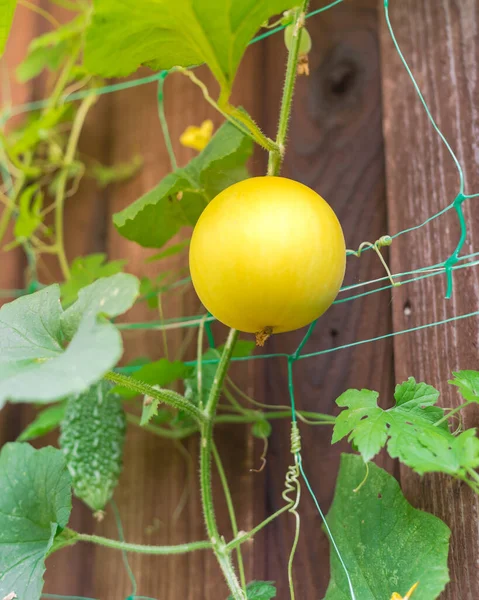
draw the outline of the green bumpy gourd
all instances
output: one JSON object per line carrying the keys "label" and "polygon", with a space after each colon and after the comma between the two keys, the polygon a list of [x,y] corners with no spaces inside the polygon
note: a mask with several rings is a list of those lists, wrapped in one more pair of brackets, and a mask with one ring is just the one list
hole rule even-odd
{"label": "green bumpy gourd", "polygon": [[86,393],[68,399],[65,416],[61,424],[60,446],[66,458],[68,468],[71,475],[74,493],[100,516],[105,506],[111,498],[121,473],[126,426],[126,418],[119,397],[111,392],[112,385],[104,380],[92,386]]}

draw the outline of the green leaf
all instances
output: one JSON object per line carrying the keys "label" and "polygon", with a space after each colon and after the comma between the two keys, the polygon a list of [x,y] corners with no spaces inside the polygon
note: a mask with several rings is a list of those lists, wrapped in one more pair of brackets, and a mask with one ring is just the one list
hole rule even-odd
{"label": "green leaf", "polygon": [[[246,587],[247,595],[247,600],[270,600],[276,597],[276,589],[272,582],[258,581],[254,581],[246,585],[248,586]],[[228,600],[232,600],[232,596],[228,596]]]}
{"label": "green leaf", "polygon": [[458,387],[460,392],[464,399],[470,402],[474,402],[479,403],[479,372],[471,370],[462,370],[457,372],[453,372],[454,379],[447,382]]}
{"label": "green leaf", "polygon": [[461,477],[465,477],[467,469],[479,466],[479,441],[475,436],[475,430],[471,429],[456,437],[450,433],[446,421],[438,426],[434,424],[444,416],[444,410],[434,405],[440,393],[432,387],[423,383],[416,383],[413,378],[396,387],[395,394],[396,405],[388,410],[384,410],[377,406],[378,393],[367,390],[349,390],[336,399],[339,406],[348,408],[342,411],[336,420],[333,432],[332,444],[349,435],[349,439],[356,447],[365,461],[371,460],[386,443],[390,456],[399,460],[421,474],[428,472],[442,472]]}
{"label": "green leaf", "polygon": [[66,104],[58,107],[51,108],[44,113],[34,113],[31,120],[24,128],[17,131],[13,143],[8,148],[9,153],[15,155],[20,155],[33,148],[40,142],[46,140],[51,136],[54,129],[59,123],[63,121],[71,109],[69,105]]}
{"label": "green leaf", "polygon": [[393,458],[397,458],[421,475],[427,472],[442,472],[463,478],[467,475],[467,469],[474,469],[479,467],[479,440],[476,436],[476,429],[468,429],[456,437],[449,434],[437,435],[438,428],[431,428],[424,431],[418,431],[412,435],[405,435],[401,437],[392,437],[388,445],[388,451]]}
{"label": "green leaf", "polygon": [[16,71],[17,78],[20,83],[25,83],[30,80],[39,75],[43,70],[48,68],[51,71],[55,71],[58,69],[70,50],[71,46],[68,42],[64,41],[54,46],[45,46],[34,48],[30,47],[27,57],[21,62]]}
{"label": "green leaf", "polygon": [[[368,479],[358,492],[353,491],[364,476],[364,464],[362,458],[352,455],[343,455],[333,503],[326,519],[350,574],[356,598],[363,600],[389,600],[394,592],[405,595],[415,582],[420,582],[413,596],[414,600],[436,600],[449,580],[447,564],[450,532],[449,528],[435,516],[414,508],[405,500],[396,479],[372,463]],[[350,600],[351,596],[343,567],[331,547],[331,580],[324,600]]]}
{"label": "green leaf", "polygon": [[349,442],[354,443],[362,455],[365,461],[371,460],[385,444],[387,439],[387,423],[385,411],[377,406],[378,393],[374,391],[350,389],[343,393],[336,401],[338,406],[348,408],[340,413],[336,419],[333,431],[332,443],[336,443],[349,434]]}
{"label": "green leaf", "polygon": [[[171,362],[166,359],[162,359],[148,364],[142,367],[130,375],[132,379],[163,388],[169,385],[175,381],[183,379],[188,376],[193,369],[180,361],[175,361]],[[127,388],[120,386],[116,386],[113,391],[126,399],[134,398],[137,394],[133,391]]]}
{"label": "green leaf", "polygon": [[39,412],[34,421],[27,426],[17,439],[17,441],[22,442],[38,438],[44,436],[58,427],[64,416],[65,412],[65,402],[60,402]]}
{"label": "green leaf", "polygon": [[262,439],[268,438],[272,432],[272,427],[269,421],[265,419],[261,419],[252,424],[252,434],[256,437]]}
{"label": "green leaf", "polygon": [[57,534],[67,525],[71,510],[71,500],[70,477],[61,451],[50,447],[37,450],[25,443],[9,443],[4,446],[0,453],[0,543],[0,587],[1,595],[14,592],[19,599],[39,600],[43,586],[44,562]]}
{"label": "green leaf", "polygon": [[49,32],[34,38],[29,47],[27,56],[24,60],[17,68],[17,77],[19,81],[23,83],[40,74],[43,70],[47,68],[53,71],[57,70],[60,66],[63,60],[72,52],[74,45],[79,43],[84,32],[87,22],[87,15],[85,13]]}
{"label": "green leaf", "polygon": [[[101,281],[109,282],[107,286],[100,285],[94,289],[99,293],[95,297],[87,287],[83,297],[64,314],[61,309],[59,286],[55,284],[33,294],[22,297],[0,308],[0,407],[6,400],[46,402],[83,392],[99,379],[118,362],[123,350],[121,337],[116,327],[102,317],[97,316],[97,311],[113,316],[132,304],[138,292],[138,281],[135,286],[130,279],[123,283],[116,279],[114,285],[109,281],[119,275]],[[65,349],[65,332],[72,333],[81,315],[81,320],[69,344]],[[124,289],[129,291],[129,300]],[[85,306],[87,299],[90,304]]]}
{"label": "green leaf", "polygon": [[[185,398],[197,406],[201,403],[201,404],[205,405],[209,395],[215,376],[221,354],[219,350],[214,348],[209,348],[202,356],[202,363],[201,367],[202,379],[202,389],[201,398],[200,400],[198,387],[197,383],[198,365],[195,365],[190,376],[184,379],[185,389]],[[208,361],[210,360],[214,360],[218,362],[203,364],[203,361]]]}
{"label": "green leaf", "polygon": [[153,189],[122,211],[114,215],[114,223],[121,235],[146,247],[160,248],[167,242],[184,226],[194,226],[207,203],[207,198],[210,199],[223,189],[247,176],[244,166],[252,151],[252,141],[229,123],[225,123],[217,132],[203,151],[184,168],[169,174]]}
{"label": "green leaf", "polygon": [[[406,383],[396,386],[395,395],[396,403],[394,407],[386,411],[377,406],[378,393],[370,390],[348,390],[339,397],[336,402],[340,407],[347,407],[337,418],[334,426],[332,443],[336,443],[349,434],[349,440],[355,444],[365,461],[371,460],[386,443],[388,436],[395,438],[404,435],[410,439],[417,430],[413,428],[411,423],[423,428],[429,426],[443,416],[443,410],[433,405],[439,397],[439,392],[430,386],[423,383],[417,384],[412,377]],[[444,429],[434,428],[436,434],[444,433]]]}
{"label": "green leaf", "polygon": [[0,0],[0,57],[2,56],[4,51],[12,23],[14,15],[16,4],[16,0]]}
{"label": "green leaf", "polygon": [[55,46],[63,42],[68,41],[79,40],[84,31],[88,21],[88,16],[86,11],[68,22],[55,29],[33,39],[28,49],[33,50],[50,46]]}
{"label": "green leaf", "polygon": [[[186,67],[206,63],[221,86],[223,98],[229,96],[237,69],[248,44],[263,23],[272,16],[297,5],[297,0],[233,0],[226,2],[219,0],[180,0],[173,2],[169,0],[124,0],[120,2],[113,0],[95,0],[92,23],[87,32],[85,55],[86,66],[94,73],[106,76],[125,76],[137,70],[140,65],[146,64],[155,69],[169,69],[177,65]],[[125,35],[124,23],[128,23],[128,35]]]}
{"label": "green leaf", "polygon": [[103,188],[113,183],[118,183],[126,181],[133,177],[141,168],[143,165],[143,160],[141,156],[135,154],[129,162],[120,163],[110,166],[100,164],[96,164],[89,169],[89,175],[93,177],[98,183]]}
{"label": "green leaf", "polygon": [[[246,357],[251,355],[256,347],[256,344],[254,340],[243,340],[239,339],[234,346],[232,356],[237,358],[238,357]],[[219,346],[217,350],[221,353],[223,349],[223,346]]]}
{"label": "green leaf", "polygon": [[122,272],[125,266],[127,261],[123,260],[107,261],[105,253],[98,253],[82,257],[77,257],[71,264],[71,275],[70,279],[61,285],[62,304],[67,307],[77,299],[79,290],[88,285],[103,277],[107,277]]}
{"label": "green leaf", "polygon": [[14,233],[16,239],[22,241],[31,237],[35,232],[42,222],[42,218],[41,213],[43,205],[43,193],[36,183],[27,187],[21,194],[19,200],[19,212],[15,222]]}
{"label": "green leaf", "polygon": [[[149,397],[145,397],[143,402],[142,413],[140,421],[140,425],[143,426],[147,425],[151,420],[153,418],[157,416],[158,414],[160,403],[161,400]],[[159,389],[159,386],[155,386],[155,389]]]}
{"label": "green leaf", "polygon": [[164,258],[172,256],[182,252],[185,248],[189,246],[190,240],[186,239],[179,243],[175,244],[160,252],[148,257],[147,262],[152,262],[160,260]]}
{"label": "green leaf", "polygon": [[139,294],[139,280],[131,274],[118,273],[109,277],[103,277],[79,291],[78,300],[61,315],[61,324],[63,332],[68,339],[74,335],[83,319],[88,316],[105,315],[109,317],[116,317],[130,309]]}

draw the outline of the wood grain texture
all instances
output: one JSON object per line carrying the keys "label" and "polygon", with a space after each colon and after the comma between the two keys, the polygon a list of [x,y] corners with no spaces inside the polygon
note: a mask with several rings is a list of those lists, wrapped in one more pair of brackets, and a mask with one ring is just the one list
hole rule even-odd
{"label": "wood grain texture", "polygon": [[[331,203],[343,224],[349,248],[419,223],[454,199],[458,180],[452,161],[430,127],[392,47],[375,0],[349,0],[307,23],[314,41],[310,77],[299,79],[284,174],[312,186]],[[399,40],[437,119],[466,170],[467,192],[479,192],[479,117],[477,96],[479,6],[475,0],[390,0],[391,17]],[[150,253],[121,238],[111,226],[111,216],[153,186],[170,168],[158,121],[154,84],[101,99],[88,120],[82,140],[82,150],[109,164],[141,153],[146,164],[135,180],[102,192],[86,182],[67,208],[67,252],[70,260],[78,255],[107,250],[111,258],[129,258],[128,270],[138,275],[154,275],[159,267],[143,262]],[[455,406],[460,398],[445,383],[452,369],[477,367],[478,324],[472,320],[402,336],[386,340],[299,362],[293,372],[299,408],[334,413],[336,397],[349,387],[378,389],[385,404],[391,400],[394,382],[413,375],[442,389],[444,406]],[[195,463],[190,481],[185,455],[169,443],[130,427],[127,443],[127,458],[117,498],[127,540],[160,545],[204,538],[196,468],[198,438],[183,444]],[[266,470],[253,474],[261,449],[245,427],[218,428],[216,437],[230,481],[241,529],[248,529],[281,506],[285,472],[292,459],[289,449],[289,424],[276,423],[271,441]],[[450,585],[444,600],[477,600],[479,589],[476,564],[479,544],[477,502],[468,490],[441,477],[418,478],[403,468],[400,478],[409,500],[445,519],[453,530]],[[206,553],[171,558],[129,556],[139,586],[136,593],[166,600],[225,600],[227,593],[214,558]],[[80,544],[48,559],[47,592],[124,600],[132,591],[120,553]],[[444,301],[444,277],[436,277],[393,291],[393,318],[396,331],[477,309],[477,271],[468,268],[455,274],[455,295],[451,301]],[[234,97],[274,136],[286,58],[281,34],[249,50],[240,71]],[[391,294],[384,292],[333,307],[320,321],[305,351],[328,349],[391,331]],[[297,598],[316,600],[325,592],[329,573],[329,547],[316,511],[304,489],[302,505],[302,536],[295,563]],[[398,239],[392,246],[392,269],[397,272],[443,261],[456,245],[459,231],[452,211],[421,230]],[[293,535],[293,519],[285,515],[244,548],[248,579],[271,579],[278,582],[278,599],[287,598],[286,566]],[[330,446],[330,429],[302,427],[304,464],[323,509],[331,503],[340,452],[348,446]],[[175,74],[166,83],[166,110],[179,162],[184,165],[193,154],[176,143],[183,129],[208,117],[220,122],[190,82]],[[235,380],[258,400],[288,405],[286,370],[281,359],[247,362],[235,368]],[[9,70],[20,60],[30,39],[44,28],[41,19],[20,6],[8,52]],[[126,358],[164,355],[160,334],[135,332],[125,335]],[[361,259],[349,258],[346,284],[357,283],[385,275],[376,255],[367,252]],[[118,535],[111,511],[99,526],[85,507],[75,502],[72,528],[114,537]],[[1,442],[12,440],[31,418],[31,410],[14,406],[1,412]],[[14,253],[1,256],[0,286],[23,286],[23,257]],[[165,315],[195,314],[200,306],[192,293],[165,298]],[[469,232],[465,253],[477,250],[478,213],[473,200],[466,203]],[[271,338],[268,352],[292,352],[304,331]],[[40,97],[42,82],[12,88],[15,103]],[[218,481],[214,481],[221,531],[231,533]],[[386,212],[381,100],[381,68],[387,167],[389,219]],[[158,317],[140,303],[127,318],[137,321]],[[251,164],[254,175],[265,172],[265,156],[258,150]],[[187,485],[188,502],[177,521],[170,521]],[[168,336],[170,354],[176,352],[184,340],[182,333]],[[469,410],[465,425],[477,425],[477,414]],[[172,258],[169,268],[184,268],[183,258]],[[382,455],[380,463],[397,474],[394,465]],[[226,334],[224,328],[217,328],[218,341]],[[50,277],[58,275],[50,263]],[[207,71],[199,72],[211,84]]]}
{"label": "wood grain texture", "polygon": [[[477,35],[479,24],[479,4],[474,0],[457,1],[453,0],[408,0],[390,2],[390,15],[399,43],[438,124],[456,152],[466,174],[466,193],[479,192],[479,155],[478,148],[479,118],[477,110],[479,54]],[[400,64],[382,18],[381,24],[384,114],[390,234],[420,223],[452,202],[458,191],[458,175],[451,158],[431,126],[407,76]],[[451,582],[442,597],[446,600],[475,600],[479,595],[477,564],[479,552],[478,501],[467,487],[440,476],[418,477],[405,468],[401,470],[401,486],[413,504],[433,512],[446,521],[453,531],[450,558]],[[400,381],[412,375],[439,388],[442,392],[441,405],[450,407],[458,406],[460,395],[446,383],[452,370],[477,369],[478,319],[469,319],[396,337],[394,343],[396,378]],[[479,279],[477,267],[458,271],[454,276],[454,294],[450,301],[445,299],[445,276],[434,277],[399,288],[393,294],[393,323],[396,331],[478,310]],[[454,212],[450,211],[427,226],[399,238],[391,248],[393,272],[403,271],[440,262],[447,258],[459,240],[459,226]],[[468,232],[463,254],[477,251],[479,218],[476,199],[465,203]],[[466,410],[464,425],[470,427],[478,424],[478,411]]]}
{"label": "wood grain texture", "polygon": [[[364,0],[360,2],[348,2],[310,20],[307,25],[314,41],[310,58],[311,76],[299,78],[283,173],[312,187],[330,203],[342,223],[348,247],[357,248],[362,241],[374,241],[387,232],[384,177],[377,11],[375,1]],[[378,389],[385,400],[392,395],[392,342],[382,341],[368,346],[353,348],[298,362],[294,368],[296,400],[300,408],[336,414],[335,398],[350,387]],[[321,318],[304,352],[337,347],[357,340],[387,333],[390,329],[390,294],[384,292],[358,300],[336,305]],[[316,600],[324,594],[329,578],[329,545],[321,527],[321,520],[304,487],[301,506],[302,530],[295,562],[296,597],[306,600]],[[304,465],[323,510],[327,510],[332,499],[340,453],[349,450],[348,445],[331,446],[331,429],[301,425]],[[286,516],[267,530],[267,547],[273,549],[258,566],[257,576],[278,581],[278,598],[288,598],[286,567],[293,536],[294,518]],[[289,441],[289,427],[287,423],[274,427],[268,460],[265,505],[270,512],[280,507],[286,467],[292,460]],[[277,106],[285,57],[281,35],[270,39],[267,49],[265,93],[271,106]],[[289,404],[285,365],[276,359],[268,362],[262,375],[266,402]],[[383,276],[385,272],[374,253],[367,253],[360,258],[349,258],[345,283],[352,284]],[[268,352],[293,352],[304,334],[305,330],[274,337],[268,343]],[[275,125],[276,109],[266,115],[270,135]],[[383,459],[382,464],[391,467],[391,461]]]}

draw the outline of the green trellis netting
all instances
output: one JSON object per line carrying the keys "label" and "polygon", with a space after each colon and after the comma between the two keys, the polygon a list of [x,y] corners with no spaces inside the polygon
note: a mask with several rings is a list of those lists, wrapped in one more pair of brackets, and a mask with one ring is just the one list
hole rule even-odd
{"label": "green trellis netting", "polygon": [[[386,270],[387,275],[381,278],[345,286],[340,291],[336,304],[347,302],[392,288],[397,285],[408,285],[423,279],[445,275],[447,285],[446,298],[450,298],[453,292],[453,275],[456,270],[473,267],[479,264],[479,251],[465,255],[461,254],[467,235],[467,225],[463,210],[464,202],[479,197],[479,193],[466,194],[464,171],[454,151],[438,126],[426,102],[398,43],[391,24],[389,13],[390,0],[384,0],[384,14],[391,38],[418,97],[432,126],[453,159],[458,175],[458,185],[457,194],[447,206],[421,223],[404,230],[384,236],[374,243],[364,242],[357,251],[347,250],[348,255],[360,256],[363,251],[372,250],[377,253]],[[456,248],[443,262],[400,273],[391,274],[389,268],[381,254],[381,248],[390,245],[399,237],[421,228],[450,211],[454,211],[460,224],[461,232]],[[304,348],[314,329],[316,322],[312,323],[297,348],[291,353],[258,354],[246,357],[233,357],[233,361],[257,360],[279,358],[286,359],[288,367],[288,385],[291,403],[292,421],[291,449],[294,456],[294,464],[288,471],[286,493],[293,490],[298,477],[302,477],[326,526],[331,542],[338,555],[347,577],[352,600],[357,600],[347,567],[342,558],[303,468],[299,433],[296,416],[293,378],[294,364],[298,361],[395,336],[478,316],[479,310],[412,328],[388,333],[377,337],[359,340],[344,345],[303,354]],[[165,331],[183,328],[204,327],[211,347],[216,346],[210,326],[214,319],[211,315],[186,317],[140,323],[121,323],[116,326],[121,330],[160,330]],[[154,82],[158,83],[159,114],[165,128],[163,84],[168,72],[163,71],[147,77],[106,86],[94,90],[95,95],[102,95]],[[14,116],[43,108],[46,104],[45,99],[25,104],[6,108],[0,114],[0,128],[4,127],[7,121]],[[0,290],[0,298],[12,298],[35,291],[42,285],[38,281],[32,281],[26,290]],[[124,560],[132,585],[132,594],[126,600],[155,600],[136,595],[136,581],[124,553]],[[60,600],[94,600],[83,597],[43,594],[44,598]],[[92,91],[79,91],[62,98],[66,102],[73,102],[83,98]],[[284,26],[278,26],[255,38],[251,43],[255,43],[282,30]],[[338,0],[308,14],[308,18],[339,5],[344,0]],[[113,512],[117,523],[119,538],[124,539],[118,509],[113,505]],[[11,182],[8,170],[0,165],[4,183],[8,189]],[[130,372],[136,367],[126,367],[118,369],[123,372]],[[216,360],[203,360],[202,364],[219,362]],[[187,364],[193,365],[198,361],[191,361]],[[177,283],[185,283],[187,279]]]}

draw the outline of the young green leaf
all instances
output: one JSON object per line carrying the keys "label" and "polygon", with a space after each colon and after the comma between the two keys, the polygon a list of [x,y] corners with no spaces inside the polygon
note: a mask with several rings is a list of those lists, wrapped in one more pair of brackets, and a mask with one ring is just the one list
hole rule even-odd
{"label": "young green leaf", "polygon": [[245,136],[229,123],[225,123],[216,133],[204,150],[185,167],[167,175],[156,187],[119,213],[114,214],[114,223],[121,235],[145,247],[160,248],[167,242],[184,226],[194,226],[207,203],[207,199],[211,199],[223,189],[236,182],[246,178],[247,174],[244,166],[252,151],[252,141]]}
{"label": "young green leaf", "polygon": [[61,424],[60,446],[65,456],[68,468],[72,477],[73,490],[76,496],[82,500],[94,511],[102,511],[111,498],[121,473],[126,424],[125,414],[118,396],[111,392],[112,385],[105,381],[100,381],[81,395],[68,400],[65,416]]}
{"label": "young green leaf", "polygon": [[[0,407],[6,400],[47,402],[85,391],[117,363],[122,353],[122,343],[120,334],[116,328],[104,318],[98,318],[97,313],[114,315],[130,307],[138,293],[138,282],[133,278],[123,281],[115,280],[115,285],[110,285],[111,281],[105,280],[108,285],[95,287],[95,295],[86,287],[84,296],[64,314],[61,310],[59,286],[55,284],[28,296],[24,296],[0,308]],[[65,334],[75,332],[68,346],[65,349]]]}
{"label": "young green leaf", "polygon": [[56,46],[66,41],[73,41],[80,40],[82,35],[89,20],[88,11],[85,11],[78,15],[78,16],[57,28],[34,38],[31,43],[29,49],[34,50],[51,46]]}
{"label": "young green leaf", "polygon": [[0,457],[0,596],[7,595],[14,592],[19,599],[39,600],[43,587],[44,561],[54,542],[55,536],[67,525],[71,510],[71,496],[70,477],[61,451],[50,447],[36,450],[26,443],[8,443],[1,449]]}
{"label": "young green leaf", "polygon": [[79,290],[103,277],[108,277],[114,275],[123,271],[127,261],[121,260],[107,261],[106,255],[102,253],[98,253],[82,257],[78,257],[73,260],[71,264],[71,275],[70,279],[61,285],[61,293],[63,306],[67,307],[77,299]]}
{"label": "young green leaf", "polygon": [[152,262],[160,260],[164,258],[172,256],[177,254],[181,252],[189,246],[190,241],[191,240],[187,239],[171,246],[160,252],[148,257],[147,262]]}
{"label": "young green leaf", "polygon": [[87,13],[81,15],[49,32],[34,38],[29,47],[27,56],[24,60],[17,68],[17,77],[20,82],[24,83],[40,74],[43,70],[47,68],[53,71],[57,70],[60,66],[62,62],[71,52],[75,44],[79,44],[87,23]]}
{"label": "young green leaf", "polygon": [[[362,458],[352,455],[343,455],[333,503],[327,516],[327,520],[337,545],[350,574],[356,598],[363,600],[388,600],[394,592],[406,593],[415,582],[420,582],[413,598],[419,600],[434,600],[438,597],[449,580],[447,563],[450,532],[447,526],[435,516],[414,508],[405,499],[396,480],[385,471],[373,464],[370,465],[369,477],[359,491],[353,491],[364,477],[364,464]],[[345,574],[335,551],[331,547],[331,580],[324,600],[350,600],[351,596]]]}
{"label": "young green leaf", "polygon": [[438,426],[434,424],[443,417],[444,413],[442,409],[434,405],[439,395],[438,391],[423,383],[416,383],[413,378],[396,387],[395,394],[396,405],[386,411],[377,406],[378,393],[367,390],[348,390],[337,399],[337,404],[342,407],[347,407],[337,418],[334,426],[332,444],[349,435],[349,441],[353,442],[365,461],[371,460],[387,443],[388,453],[421,474],[428,472],[441,472],[464,477],[467,469],[479,466],[479,441],[475,436],[475,430],[469,430],[456,437],[450,433],[446,421]]}
{"label": "young green leaf", "polygon": [[461,370],[463,371],[453,372],[454,379],[447,382],[458,387],[463,398],[469,402],[474,402],[479,403],[479,372],[471,370]]}
{"label": "young green leaf", "polygon": [[64,105],[50,109],[44,113],[33,114],[31,119],[25,127],[16,131],[14,135],[7,138],[13,142],[7,146],[7,150],[11,155],[18,156],[33,148],[40,142],[48,139],[52,134],[52,132],[57,125],[64,120],[71,109],[70,105],[64,104]]}
{"label": "young green leaf", "polygon": [[[146,383],[153,386],[166,387],[175,381],[183,379],[191,373],[192,368],[179,361],[175,361],[171,362],[165,358],[145,365],[130,375],[132,379]],[[113,391],[119,395],[126,399],[134,398],[137,394],[133,391],[127,388],[120,386],[116,386]]]}
{"label": "young green leaf", "polygon": [[0,23],[0,58],[3,54],[8,37],[13,19],[17,0],[0,0],[0,16],[1,14]]}
{"label": "young green leaf", "polygon": [[[161,399],[150,396],[144,396],[143,408],[140,423],[141,426],[145,426],[152,418],[158,418],[157,422],[159,423],[169,421],[180,421],[191,420],[191,417],[184,410],[180,410],[174,417],[170,414],[172,418],[168,419],[166,413],[160,410]],[[161,388],[157,385],[153,386],[153,388],[157,390],[161,390],[163,394],[167,394],[170,398],[184,401],[184,397],[171,390]],[[177,417],[181,412],[181,418]]]}
{"label": "young green leaf", "polygon": [[[247,594],[247,600],[270,600],[276,597],[276,589],[273,583],[274,582],[256,581],[248,583],[246,588]],[[232,596],[229,596],[228,600],[232,600]]]}
{"label": "young green leaf", "polygon": [[198,368],[197,364],[193,369],[190,376],[184,379],[185,389],[185,397],[194,404],[198,406],[200,403],[205,405],[211,389],[215,376],[218,365],[217,362],[203,364],[203,361],[208,361],[212,360],[219,361],[221,355],[219,350],[214,348],[210,348],[203,354],[202,358],[201,373],[202,373],[201,398],[199,397],[198,384]]}
{"label": "young green leaf", "polygon": [[25,83],[37,76],[45,69],[55,71],[58,69],[70,50],[71,46],[67,41],[63,41],[53,46],[43,46],[34,48],[30,47],[28,54],[25,59],[21,62],[16,71],[17,78],[20,83]]}
{"label": "young green leaf", "polygon": [[14,228],[14,234],[16,239],[22,241],[31,237],[35,232],[42,222],[41,212],[43,205],[43,193],[36,183],[27,187],[21,194],[19,200],[19,211]]}
{"label": "young green leaf", "polygon": [[[227,2],[220,0],[178,0],[174,3],[169,0],[124,0],[120,2],[113,0],[95,0],[92,23],[87,31],[85,58],[86,65],[93,73],[105,76],[125,76],[137,70],[140,65],[146,64],[157,70],[181,66],[185,67],[206,63],[220,85],[224,100],[229,97],[237,69],[248,44],[263,23],[272,16],[297,5],[294,0],[234,0]],[[128,37],[124,32],[124,25],[128,23]]]}
{"label": "young green leaf", "polygon": [[135,154],[129,162],[119,163],[109,166],[99,164],[95,164],[88,170],[88,174],[98,182],[99,186],[103,188],[113,183],[118,183],[126,181],[130,179],[140,170],[143,165],[143,160],[141,156]]}
{"label": "young green leaf", "polygon": [[[254,340],[246,340],[238,339],[233,349],[232,356],[237,358],[240,357],[246,357],[251,355],[256,347],[256,344]],[[223,345],[218,346],[218,351],[221,353],[223,349]]]}
{"label": "young green leaf", "polygon": [[17,439],[17,441],[22,442],[38,438],[47,434],[57,428],[64,417],[65,413],[66,402],[59,402],[39,412],[34,421],[27,426]]}

